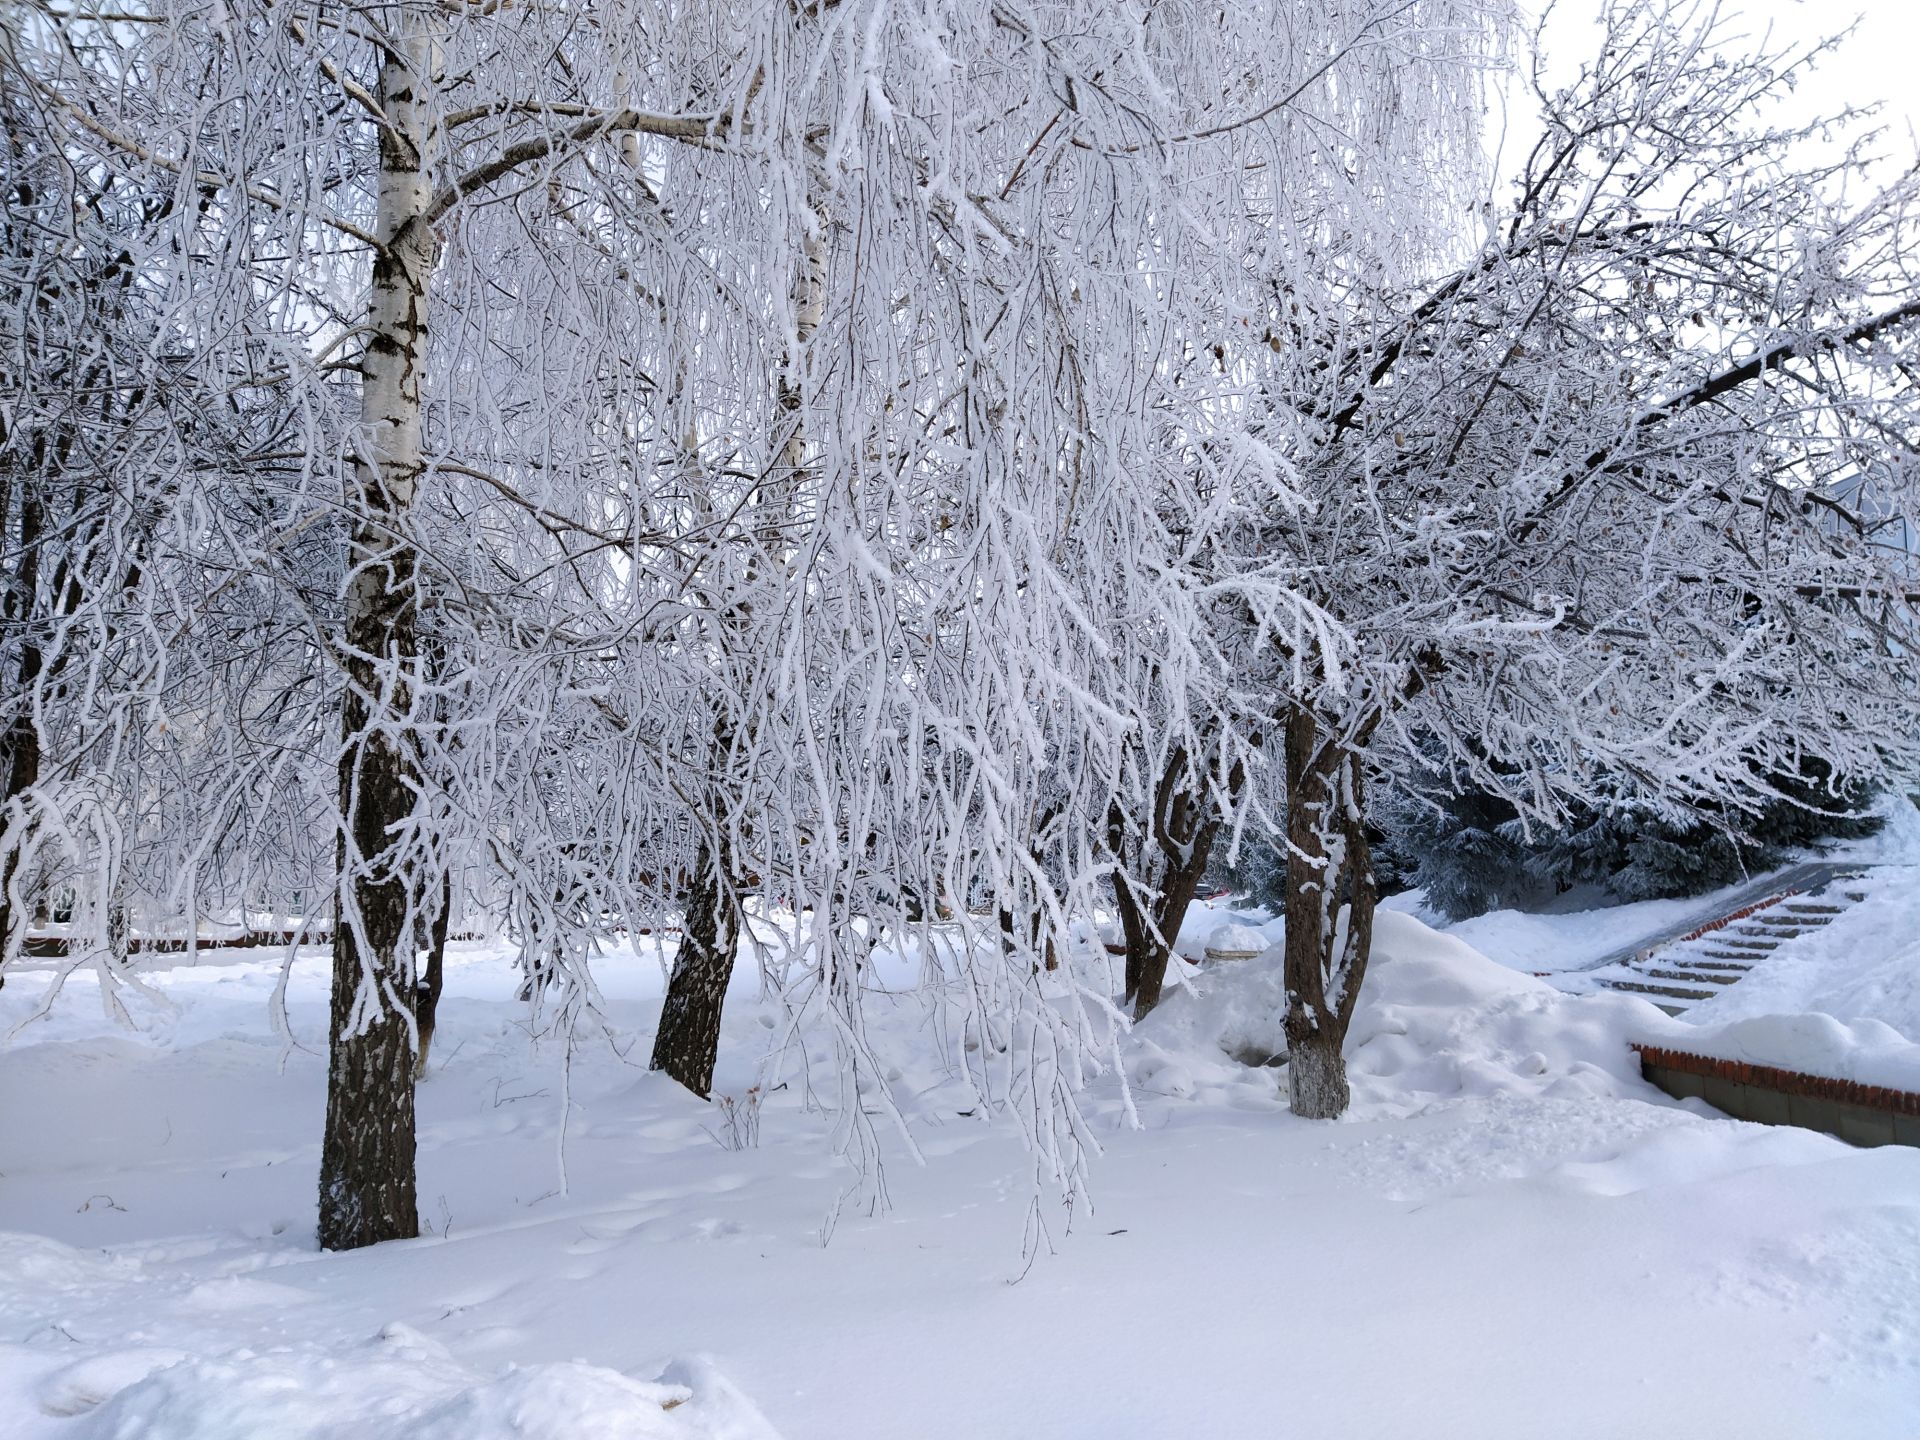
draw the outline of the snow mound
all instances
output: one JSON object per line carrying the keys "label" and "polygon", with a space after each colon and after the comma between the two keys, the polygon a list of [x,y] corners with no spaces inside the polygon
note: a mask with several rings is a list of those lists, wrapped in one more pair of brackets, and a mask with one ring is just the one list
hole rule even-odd
{"label": "snow mound", "polygon": [[[1808,1009],[1846,1020],[1876,1020],[1909,1038],[1920,1037],[1920,945],[1910,944],[1876,958],[1873,951],[1865,948],[1853,964],[1828,971],[1821,989],[1810,995]],[[1699,1022],[1707,1017],[1697,1014],[1690,1017]],[[1731,1001],[1733,996],[1722,996],[1715,1001]]]}
{"label": "snow mound", "polygon": [[49,1415],[64,1417],[82,1414],[158,1370],[188,1359],[185,1352],[168,1348],[142,1346],[103,1352],[59,1369],[41,1383],[38,1396],[42,1410]]}
{"label": "snow mound", "polygon": [[[1381,911],[1376,915],[1373,953],[1346,1047],[1357,1116],[1370,1117],[1415,1111],[1442,1099],[1489,1095],[1564,1096],[1615,1094],[1651,1099],[1627,1040],[1630,1033],[1659,1029],[1665,1017],[1651,1005],[1622,993],[1572,996],[1494,962],[1462,941],[1401,912]],[[1285,991],[1281,950],[1276,946],[1246,964],[1212,969],[1169,998],[1135,1030],[1128,1058],[1129,1080],[1146,1092],[1284,1104],[1272,1072],[1285,1062]]]}
{"label": "snow mound", "polygon": [[311,1345],[171,1362],[153,1351],[101,1355],[57,1373],[42,1384],[41,1405],[48,1414],[85,1414],[71,1434],[108,1440],[344,1440],[778,1440],[763,1416],[704,1362],[682,1363],[659,1382],[643,1382],[603,1367],[573,1361],[510,1367],[491,1379],[478,1379],[440,1345],[406,1326],[394,1325],[356,1353],[331,1353]]}
{"label": "snow mound", "polygon": [[1191,961],[1199,961],[1219,930],[1227,926],[1237,926],[1253,932],[1256,941],[1250,948],[1261,950],[1280,938],[1283,924],[1261,910],[1236,908],[1230,901],[1195,899],[1189,907],[1178,931],[1173,948],[1175,954]]}
{"label": "snow mound", "polygon": [[1667,1025],[1634,1034],[1636,1039],[1706,1057],[1764,1066],[1866,1085],[1920,1092],[1920,1046],[1881,1021],[1863,1018],[1848,1022],[1820,1013],[1757,1016],[1716,1026]]}
{"label": "snow mound", "polygon": [[1216,928],[1206,941],[1208,952],[1258,954],[1268,949],[1269,941],[1260,931],[1244,924],[1230,923]]}
{"label": "snow mound", "polygon": [[38,1289],[78,1290],[128,1278],[138,1272],[138,1263],[130,1258],[80,1250],[44,1236],[14,1231],[0,1231],[0,1313],[4,1313],[5,1302]]}

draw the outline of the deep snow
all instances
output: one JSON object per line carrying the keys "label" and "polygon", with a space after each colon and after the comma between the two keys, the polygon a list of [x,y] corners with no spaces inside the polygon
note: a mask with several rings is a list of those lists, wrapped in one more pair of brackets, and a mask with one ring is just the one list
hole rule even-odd
{"label": "deep snow", "polygon": [[[1640,1082],[1623,1036],[1658,1013],[1626,996],[1565,996],[1407,918],[1382,914],[1378,952],[1353,1037],[1354,1115],[1333,1125],[1297,1121],[1283,1107],[1274,956],[1198,971],[1127,1044],[1136,1130],[1112,1081],[1089,1099],[1106,1154],[1094,1164],[1094,1210],[1071,1228],[1046,1208],[1054,1252],[1022,1255],[1033,1192],[1013,1128],[962,1113],[955,1086],[910,1057],[929,1005],[915,993],[884,998],[877,1028],[903,1063],[894,1084],[928,1159],[888,1166],[889,1212],[833,1214],[850,1181],[794,1087],[766,1098],[758,1148],[728,1150],[721,1116],[640,1067],[661,983],[654,957],[611,957],[601,971],[618,1035],[574,1054],[560,1194],[561,1046],[530,1036],[499,949],[463,945],[451,959],[434,1071],[421,1091],[423,1240],[330,1257],[312,1248],[325,960],[302,958],[287,986],[296,1049],[284,1057],[266,1016],[276,968],[259,960],[163,973],[132,1034],[104,1017],[86,976],[0,1053],[0,1355],[0,1436],[194,1440],[263,1436],[703,1436],[799,1440],[1276,1435],[1613,1437],[1637,1431],[1766,1437],[1910,1437],[1920,1411],[1920,1154],[1741,1124],[1668,1102]],[[745,984],[732,999],[719,1090],[742,1095],[774,1018]],[[47,977],[23,973],[0,991],[0,1025],[33,1012]]]}

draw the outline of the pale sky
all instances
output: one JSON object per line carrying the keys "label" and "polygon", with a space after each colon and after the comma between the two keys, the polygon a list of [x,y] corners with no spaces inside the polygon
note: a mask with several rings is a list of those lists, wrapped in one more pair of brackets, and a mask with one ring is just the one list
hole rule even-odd
{"label": "pale sky", "polygon": [[[1723,0],[1723,14],[1734,20],[1733,30],[1747,30],[1757,37],[1770,30],[1776,38],[1805,42],[1845,28],[1857,16],[1860,24],[1852,39],[1826,61],[1790,100],[1794,112],[1810,116],[1849,104],[1883,103],[1879,122],[1890,129],[1881,149],[1909,162],[1920,149],[1920,0]],[[1545,38],[1553,70],[1568,69],[1593,48],[1595,32],[1590,28],[1599,6],[1592,0],[1559,0]],[[1531,122],[1517,112],[1511,119],[1503,172],[1513,163],[1512,148],[1531,143]],[[1542,0],[1522,0],[1530,12],[1538,13]]]}
{"label": "pale sky", "polygon": [[1915,142],[1907,136],[1920,130],[1920,0],[1755,0],[1727,0],[1727,11],[1743,14],[1756,32],[1771,24],[1776,35],[1807,41],[1841,29],[1858,17],[1859,27],[1853,38],[1822,66],[1802,95],[1812,100],[1808,108],[1883,102],[1885,120],[1899,135],[1906,154],[1913,153]]}

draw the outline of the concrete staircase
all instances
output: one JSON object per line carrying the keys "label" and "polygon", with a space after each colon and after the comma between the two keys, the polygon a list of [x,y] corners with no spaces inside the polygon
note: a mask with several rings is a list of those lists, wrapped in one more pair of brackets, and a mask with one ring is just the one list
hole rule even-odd
{"label": "concrete staircase", "polygon": [[1825,926],[1850,905],[1866,898],[1858,883],[1860,872],[1840,872],[1805,890],[1788,891],[1754,902],[1679,936],[1661,940],[1629,957],[1585,974],[1597,986],[1645,995],[1667,1013],[1676,1016],[1738,981],[1790,941]]}

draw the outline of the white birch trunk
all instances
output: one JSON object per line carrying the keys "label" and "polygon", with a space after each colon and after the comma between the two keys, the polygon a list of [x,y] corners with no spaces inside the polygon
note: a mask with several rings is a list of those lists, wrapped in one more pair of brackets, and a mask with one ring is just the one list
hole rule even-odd
{"label": "white birch trunk", "polygon": [[347,497],[352,522],[345,618],[348,688],[343,705],[339,773],[341,830],[328,1099],[320,1180],[320,1242],[325,1249],[342,1249],[417,1235],[414,1104],[414,957],[416,866],[405,851],[402,827],[413,811],[419,789],[406,728],[412,723],[412,675],[416,654],[416,573],[407,529],[423,471],[422,378],[428,334],[428,283],[436,252],[430,225],[434,11],[408,3],[393,10],[393,45],[381,59],[378,100],[387,122],[381,134],[375,253],[363,359],[362,428]]}

